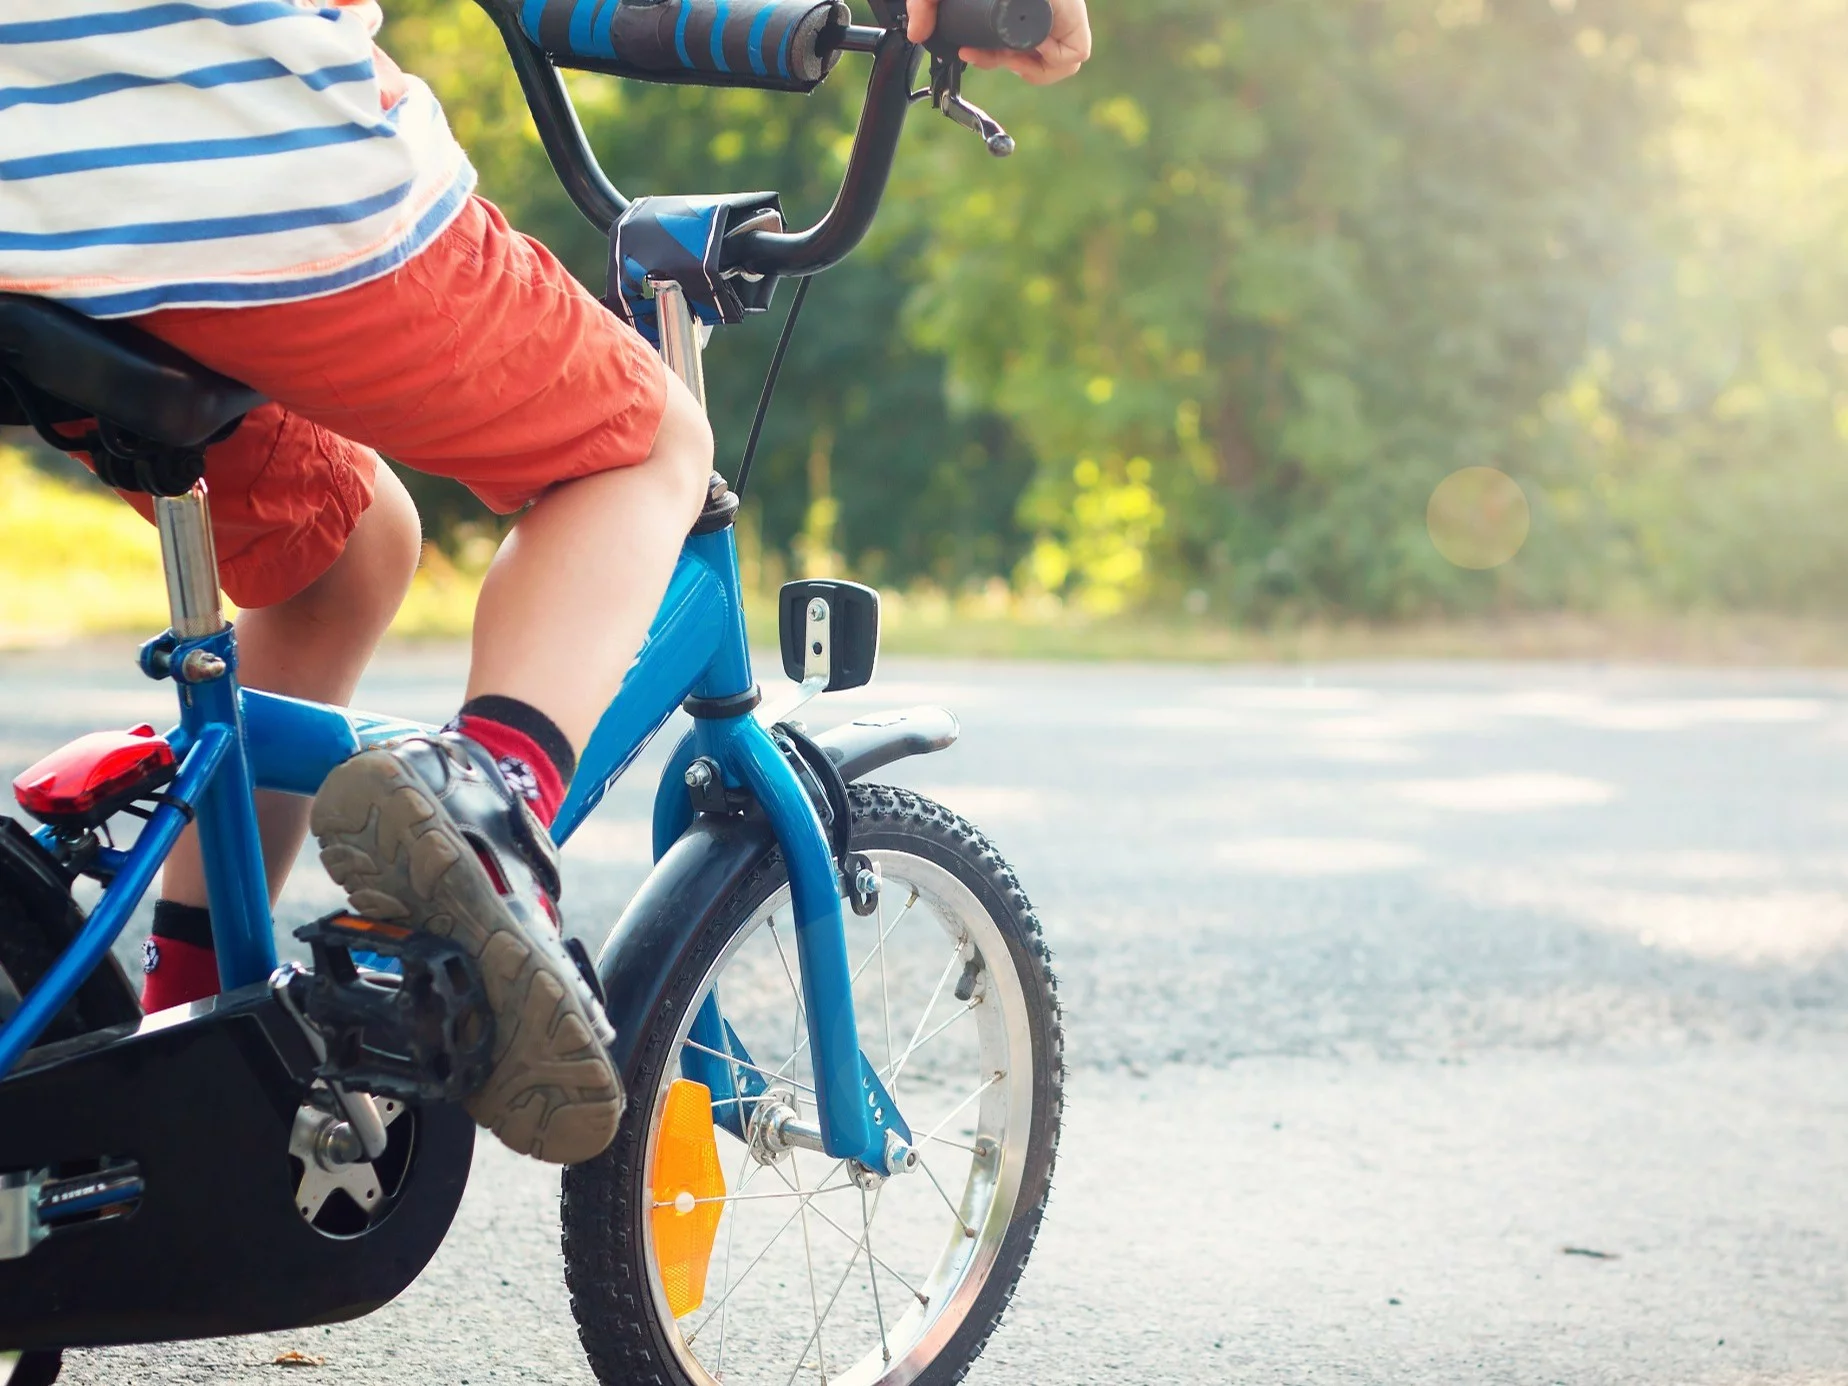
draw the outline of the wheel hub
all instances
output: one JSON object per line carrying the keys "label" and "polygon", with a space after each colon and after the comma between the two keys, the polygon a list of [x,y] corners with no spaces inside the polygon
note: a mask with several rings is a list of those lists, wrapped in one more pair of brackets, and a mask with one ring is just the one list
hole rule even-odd
{"label": "wheel hub", "polygon": [[777,1164],[799,1145],[791,1139],[790,1125],[801,1120],[793,1089],[772,1088],[759,1097],[753,1105],[747,1133],[750,1153],[759,1164],[769,1166]]}

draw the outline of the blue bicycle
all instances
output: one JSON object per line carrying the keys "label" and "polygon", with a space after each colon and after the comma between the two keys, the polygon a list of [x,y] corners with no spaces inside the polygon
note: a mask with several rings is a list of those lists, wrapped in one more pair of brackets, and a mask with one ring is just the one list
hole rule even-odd
{"label": "blue bicycle", "polygon": [[[717,477],[642,652],[591,740],[553,832],[563,845],[678,707],[694,722],[668,758],[653,810],[654,869],[587,967],[603,994],[631,1107],[610,1150],[564,1173],[564,1261],[581,1337],[600,1381],[940,1383],[959,1381],[992,1333],[1030,1254],[1049,1188],[1062,1106],[1062,1041],[1054,982],[1034,912],[1010,869],[976,828],[918,794],[859,782],[892,761],[947,748],[958,726],[941,708],[863,717],[812,736],[790,713],[766,714],[750,665],[733,529],[751,449],[734,492]],[[314,966],[278,965],[252,798],[256,788],[309,796],[347,756],[424,728],[239,687],[235,634],[221,613],[202,454],[259,400],[123,325],[93,322],[41,301],[0,296],[0,396],[57,445],[87,450],[106,481],[153,495],[173,625],[140,650],[142,672],[177,687],[178,726],[92,734],[47,757],[14,784],[37,829],[0,818],[0,1383],[51,1381],[64,1348],[256,1332],[354,1318],[391,1300],[420,1272],[446,1234],[466,1185],[475,1128],[458,1105],[480,1081],[493,1033],[475,960],[441,940],[342,912],[303,928]],[[801,279],[777,361],[810,278],[853,250],[877,211],[909,104],[924,100],[1008,153],[1006,132],[961,96],[959,45],[1033,47],[1046,33],[1044,0],[946,2],[924,89],[900,4],[880,0],[867,27],[834,0],[481,0],[500,26],[552,162],[580,210],[612,236],[611,304],[657,341],[668,363],[702,400],[701,349],[710,330],[767,308],[778,279]],[[557,69],[569,65],[651,80],[812,90],[847,52],[872,55],[872,79],[839,199],[816,227],[787,232],[775,195],[624,200],[599,170]],[[212,1001],[144,1017],[110,949],[188,822],[199,828],[224,991]],[[877,594],[845,582],[808,581],[781,593],[782,658],[803,700],[870,681],[879,638]],[[80,876],[104,887],[87,918],[71,894]]]}

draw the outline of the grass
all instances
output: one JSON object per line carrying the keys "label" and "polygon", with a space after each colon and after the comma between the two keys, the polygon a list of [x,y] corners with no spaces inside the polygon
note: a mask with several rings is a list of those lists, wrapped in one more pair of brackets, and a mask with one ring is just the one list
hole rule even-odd
{"label": "grass", "polygon": [[108,496],[58,482],[29,467],[18,453],[0,448],[0,632],[0,645],[28,645],[83,634],[122,630],[157,632],[168,623],[159,551],[152,528],[126,506]]}
{"label": "grass", "polygon": [[[153,528],[123,503],[93,486],[74,485],[32,468],[18,452],[0,447],[0,648],[30,647],[96,635],[158,633],[169,619],[158,543]],[[431,545],[393,630],[407,638],[456,637],[466,634],[487,553],[476,552],[460,567]]]}
{"label": "grass", "polygon": [[1848,667],[1848,622],[1778,615],[1717,614],[1629,615],[1522,613],[1499,618],[1437,620],[1389,624],[1321,622],[1268,628],[1232,627],[1209,619],[1144,615],[1095,619],[1067,613],[1056,618],[1019,620],[973,613],[950,619],[920,619],[902,611],[885,622],[884,650],[897,654],[1054,660],[1231,663],[1285,663],[1430,660],[1556,660],[1700,665]]}
{"label": "grass", "polygon": [[[1579,659],[1705,664],[1848,665],[1848,621],[1737,614],[1685,615],[1537,615],[1385,625],[1323,623],[1261,629],[1231,627],[1210,618],[1140,614],[1098,619],[1050,602],[1022,603],[998,586],[956,598],[933,592],[887,593],[883,607],[883,647],[887,653],[983,658],[1239,662],[1435,659]],[[95,635],[149,635],[165,627],[167,619],[158,548],[152,528],[118,501],[92,488],[71,485],[30,468],[18,453],[0,450],[0,648],[34,647]],[[442,639],[466,636],[490,546],[483,540],[453,560],[431,546],[393,630],[402,639]],[[749,614],[753,637],[766,646],[776,643],[773,593],[753,594]]]}

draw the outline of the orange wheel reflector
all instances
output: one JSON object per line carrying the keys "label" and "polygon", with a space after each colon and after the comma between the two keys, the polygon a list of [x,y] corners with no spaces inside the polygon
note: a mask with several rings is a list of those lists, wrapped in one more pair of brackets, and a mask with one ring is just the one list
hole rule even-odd
{"label": "orange wheel reflector", "polygon": [[710,1089],[696,1082],[679,1078],[670,1085],[654,1150],[652,1227],[655,1255],[670,1310],[677,1319],[693,1311],[703,1303],[710,1259],[724,1207],[720,1201],[726,1193],[717,1147]]}

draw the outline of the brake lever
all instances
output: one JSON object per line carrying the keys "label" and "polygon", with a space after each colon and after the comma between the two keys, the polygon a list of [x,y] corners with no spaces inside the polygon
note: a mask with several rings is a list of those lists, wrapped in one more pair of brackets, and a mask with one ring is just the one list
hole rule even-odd
{"label": "brake lever", "polygon": [[930,84],[927,91],[914,93],[914,99],[928,99],[933,107],[948,118],[981,136],[990,153],[1001,159],[1015,152],[1016,142],[995,119],[961,95],[961,81],[967,65],[960,57],[947,59],[933,53],[931,60]]}

